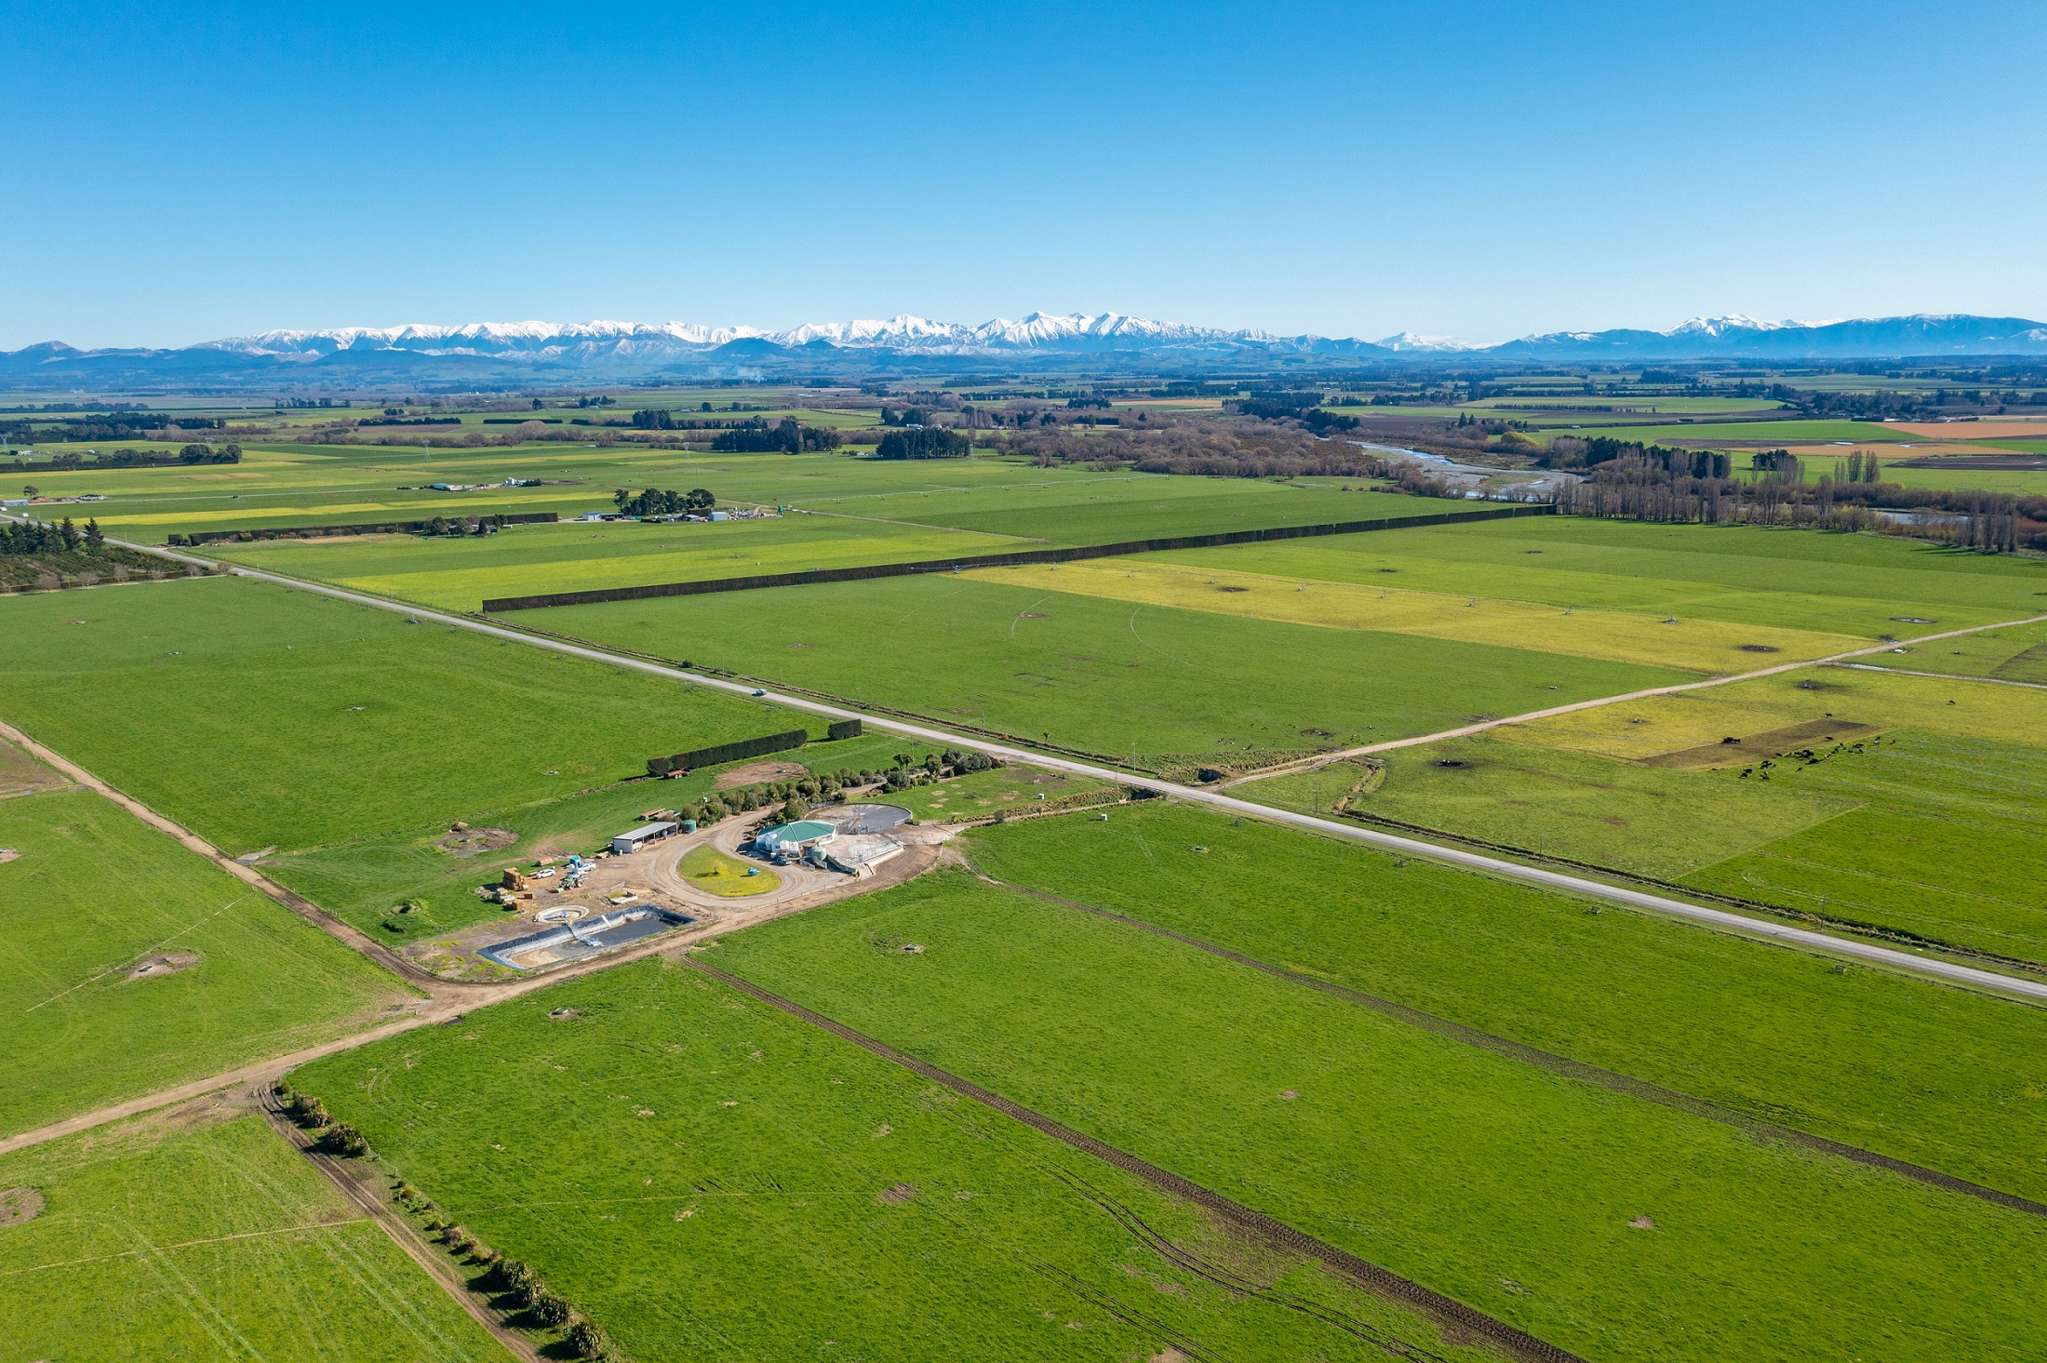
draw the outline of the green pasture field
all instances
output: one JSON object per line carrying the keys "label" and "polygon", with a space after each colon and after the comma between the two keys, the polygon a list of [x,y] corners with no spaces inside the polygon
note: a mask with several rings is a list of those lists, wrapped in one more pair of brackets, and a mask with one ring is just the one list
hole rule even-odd
{"label": "green pasture field", "polygon": [[1249,764],[1268,756],[1426,733],[1486,715],[1509,714],[1691,677],[1693,673],[1488,645],[1213,615],[938,575],[561,608],[507,617],[583,638],[821,691],[864,705],[879,705],[1080,749],[1136,767],[1167,770],[1189,763]]}
{"label": "green pasture field", "polygon": [[239,856],[266,848],[303,849],[391,833],[437,831],[469,812],[563,796],[642,771],[647,755],[792,728],[788,711],[593,663],[245,579],[216,577],[0,599],[0,632],[35,643],[0,672],[0,714],[109,781]]}
{"label": "green pasture field", "polygon": [[1114,812],[1108,822],[1065,817],[975,830],[963,847],[975,870],[1008,883],[1045,889],[1525,1043],[1813,1132],[2037,1198],[2047,1192],[2047,1170],[2035,1156],[2047,1139],[2047,1013],[1858,966],[1843,971],[1814,956],[1611,908],[1593,912],[1574,898],[1180,805],[1150,803]]}
{"label": "green pasture field", "polygon": [[1230,569],[1148,555],[1076,563],[979,570],[969,575],[976,580],[1138,604],[1352,631],[1377,631],[1712,673],[1752,671],[1767,654],[1781,660],[1827,656],[1866,643],[1857,637],[1694,618],[1676,621],[1641,611],[1569,610],[1531,602],[1488,600],[1360,582],[1334,582]]}
{"label": "green pasture field", "polygon": [[1865,664],[1904,670],[1932,672],[2047,685],[2047,622],[1985,630],[1975,634],[1913,647],[1902,653],[1884,652],[1859,660]]}
{"label": "green pasture field", "polygon": [[1786,405],[1778,400],[1734,396],[1658,395],[1558,395],[1553,396],[1485,398],[1463,405],[1463,409],[1479,413],[1491,412],[1502,415],[1545,415],[1557,409],[1580,408],[1609,408],[1613,411],[1588,411],[1587,416],[1642,414],[1709,415],[1780,410]]}
{"label": "green pasture field", "polygon": [[[873,524],[875,532],[958,531],[1062,544],[1097,543],[1165,535],[1463,510],[1460,503],[1258,480],[1189,478],[1071,468],[1038,469],[1021,460],[989,455],[941,461],[881,461],[853,450],[803,455],[715,454],[624,444],[547,443],[484,448],[273,443],[247,444],[240,464],[94,470],[35,475],[32,481],[47,498],[95,492],[107,498],[89,509],[112,536],[159,543],[170,535],[286,525],[313,526],[468,515],[553,511],[565,517],[612,509],[613,489],[708,487],[723,503],[795,506]],[[436,492],[425,486],[435,481],[486,485],[468,492]],[[542,479],[540,487],[499,487],[505,478]],[[292,554],[306,546],[290,545],[256,551]]]}
{"label": "green pasture field", "polygon": [[2047,469],[2001,468],[1899,467],[1895,462],[1885,462],[1882,473],[1883,480],[1907,487],[1959,491],[1981,491],[2028,496],[2047,495]]}
{"label": "green pasture field", "polygon": [[291,1080],[362,1130],[376,1154],[486,1244],[525,1261],[635,1359],[984,1358],[1103,1360],[1265,1358],[1372,1360],[1394,1355],[1476,1363],[1484,1355],[1438,1340],[1435,1328],[1299,1260],[1256,1244],[1127,1175],[715,982],[654,959],[617,968],[466,1016],[460,1028],[417,1033],[304,1067]]}
{"label": "green pasture field", "polygon": [[996,553],[1029,545],[1005,536],[794,513],[775,519],[701,524],[571,523],[510,527],[493,536],[439,539],[407,535],[378,535],[329,540],[283,540],[210,546],[214,553],[251,566],[452,610],[475,611],[486,598]]}
{"label": "green pasture field", "polygon": [[[1684,695],[1632,702],[1385,755],[1386,779],[1352,806],[1362,813],[1808,913],[2034,961],[2047,962],[2047,909],[2030,890],[2047,871],[2047,693],[1959,680],[1949,683],[1875,671],[1820,669]],[[1248,787],[1250,797],[1327,812],[1330,786],[1298,781]],[[1715,753],[1728,736],[1753,746]],[[1806,748],[1817,760],[1772,755]]]}
{"label": "green pasture field", "polygon": [[2029,1304],[2047,1284],[2047,1223],[1626,1096],[1581,1085],[1155,936],[979,882],[967,872],[943,872],[881,894],[843,902],[719,941],[711,958],[750,980],[1591,1359],[2018,1357],[2047,1346],[2047,1324]]}
{"label": "green pasture field", "polygon": [[858,499],[833,504],[835,512],[889,515],[959,529],[1026,537],[1058,545],[1118,543],[1169,536],[1438,514],[1459,514],[1481,508],[1457,501],[1262,480],[1197,478],[1155,474],[1130,473],[1114,475],[1082,475],[969,496],[932,495],[918,500],[895,498],[880,506]]}
{"label": "green pasture field", "polygon": [[[77,788],[0,799],[0,846],[19,853],[0,868],[0,1014],[8,1019],[0,1059],[0,1135],[18,1133],[92,1108],[330,1039],[413,996],[382,970],[99,795]],[[139,962],[168,957],[181,968],[131,978]]]}
{"label": "green pasture field", "polygon": [[44,1208],[31,1222],[0,1227],[0,1332],[9,1358],[174,1363],[203,1359],[288,1359],[310,1363],[494,1363],[507,1357],[497,1343],[257,1115],[181,1120],[149,1118],[0,1156],[0,1189],[33,1188]]}
{"label": "green pasture field", "polygon": [[[696,803],[719,788],[720,777],[747,763],[695,770],[681,778],[653,782],[638,774],[566,795],[549,796],[509,806],[481,806],[454,811],[442,822],[363,837],[340,836],[315,846],[279,852],[263,862],[265,872],[382,941],[395,945],[444,938],[480,921],[502,917],[506,910],[477,898],[476,888],[494,882],[506,866],[530,865],[542,856],[590,855],[607,847],[612,836],[633,825],[641,811]],[[835,742],[819,741],[760,760],[792,762],[816,774],[886,769],[897,753],[908,751],[920,763],[929,748],[891,735],[869,735]],[[499,850],[457,855],[439,845],[456,818],[478,829],[506,829],[515,839]],[[414,906],[407,913],[394,912],[402,902]]]}
{"label": "green pasture field", "polygon": [[890,793],[878,797],[909,810],[916,822],[934,824],[965,822],[1013,814],[1028,814],[1055,802],[1078,802],[1093,797],[1115,799],[1117,788],[1107,783],[1060,772],[1013,764]]}
{"label": "green pasture field", "polygon": [[[1555,516],[1173,552],[1146,561],[1192,564],[1313,582],[1319,580],[1458,595],[1482,601],[1523,601],[1581,610],[1646,612],[1656,618],[1702,619],[1869,638],[1902,637],[2047,613],[2047,566],[2030,559],[1979,555],[1903,538],[1758,527],[1642,523]],[[1912,624],[1899,616],[1915,616],[1933,623]]]}
{"label": "green pasture field", "polygon": [[[1728,421],[1679,422],[1626,426],[1585,425],[1582,434],[1654,444],[1714,447],[1716,442],[1757,443],[1773,447],[1831,441],[1878,443],[1924,439],[1883,423],[1833,419],[1788,419],[1752,422]],[[1544,433],[1552,436],[1582,433],[1577,427],[1551,428]]]}
{"label": "green pasture field", "polygon": [[1957,386],[1953,379],[1898,375],[1877,375],[1850,373],[1826,374],[1795,373],[1783,376],[1783,381],[1796,388],[1819,392],[1928,392]]}
{"label": "green pasture field", "polygon": [[[1476,419],[1518,421],[1533,429],[1563,426],[1576,426],[1604,420],[1617,424],[1635,424],[1642,418],[1626,413],[1585,413],[1561,407],[1550,410],[1508,412],[1470,404],[1440,405],[1403,404],[1377,407],[1326,406],[1322,409],[1335,414],[1357,417],[1363,427],[1353,434],[1366,438],[1375,437],[1375,428],[1405,424],[1410,427],[1417,421],[1453,422],[1467,413]],[[1533,403],[1549,403],[1552,399],[1544,397],[1519,399]]]}

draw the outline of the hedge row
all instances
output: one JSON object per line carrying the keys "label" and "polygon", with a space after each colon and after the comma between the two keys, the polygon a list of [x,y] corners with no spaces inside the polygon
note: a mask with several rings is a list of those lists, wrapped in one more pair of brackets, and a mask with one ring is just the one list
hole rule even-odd
{"label": "hedge row", "polygon": [[649,775],[665,776],[674,771],[685,771],[799,747],[807,741],[808,735],[804,728],[715,745],[662,757],[653,757],[646,760]]}
{"label": "hedge row", "polygon": [[827,739],[834,741],[861,736],[863,729],[863,721],[859,717],[832,722],[828,727]]}
{"label": "hedge row", "polygon": [[481,604],[485,613],[801,585],[811,585],[992,567],[1007,567],[1294,538],[1345,534],[1555,513],[1551,504],[1517,504],[1474,511],[1211,533],[1105,544],[851,567],[488,599]]}
{"label": "hedge row", "polygon": [[287,538],[313,538],[370,533],[416,533],[430,529],[437,520],[459,519],[467,521],[489,519],[500,525],[551,523],[558,522],[558,512],[540,513],[487,513],[476,515],[458,512],[453,515],[412,521],[313,526],[255,527],[230,530],[191,532],[181,539],[173,536],[171,542],[196,546],[222,540],[248,541]]}

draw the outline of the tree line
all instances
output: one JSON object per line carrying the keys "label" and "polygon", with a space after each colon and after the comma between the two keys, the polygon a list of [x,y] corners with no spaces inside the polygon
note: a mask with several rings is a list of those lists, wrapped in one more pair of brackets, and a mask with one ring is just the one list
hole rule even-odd
{"label": "tree line", "polygon": [[105,538],[95,519],[89,519],[81,530],[69,516],[60,522],[12,521],[0,522],[0,555],[27,556],[79,551],[96,552],[104,547]]}
{"label": "tree line", "polygon": [[[1988,553],[2010,553],[2022,547],[2047,550],[2047,497],[2017,497],[2000,493],[1913,488],[1867,480],[1877,460],[1871,455],[1856,470],[1866,481],[1839,480],[1827,475],[1808,485],[1796,456],[1770,461],[1771,476],[1749,481],[1679,472],[1646,455],[1632,454],[1598,464],[1581,480],[1560,489],[1555,498],[1560,510],[1579,515],[1635,520],[1806,526],[1841,531],[1874,530],[1933,539]],[[1922,519],[1885,518],[1878,509],[1921,513]]]}

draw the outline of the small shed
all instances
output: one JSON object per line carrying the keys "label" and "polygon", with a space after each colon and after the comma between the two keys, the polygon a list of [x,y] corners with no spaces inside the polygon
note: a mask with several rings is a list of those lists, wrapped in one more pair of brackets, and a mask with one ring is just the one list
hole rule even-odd
{"label": "small shed", "polygon": [[615,836],[611,842],[611,851],[615,854],[630,854],[651,843],[671,835],[678,831],[679,825],[672,821],[658,821],[635,827]]}

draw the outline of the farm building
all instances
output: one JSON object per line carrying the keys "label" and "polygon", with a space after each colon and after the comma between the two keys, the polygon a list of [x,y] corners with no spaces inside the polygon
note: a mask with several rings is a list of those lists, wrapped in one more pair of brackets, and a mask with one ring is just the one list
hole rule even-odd
{"label": "farm building", "polygon": [[618,855],[630,854],[651,843],[671,835],[678,831],[679,825],[672,821],[658,821],[639,826],[615,836],[611,842],[611,851]]}
{"label": "farm building", "polygon": [[838,830],[831,824],[816,820],[800,820],[767,829],[756,835],[753,846],[763,854],[799,855],[814,846],[821,847],[836,839]]}

